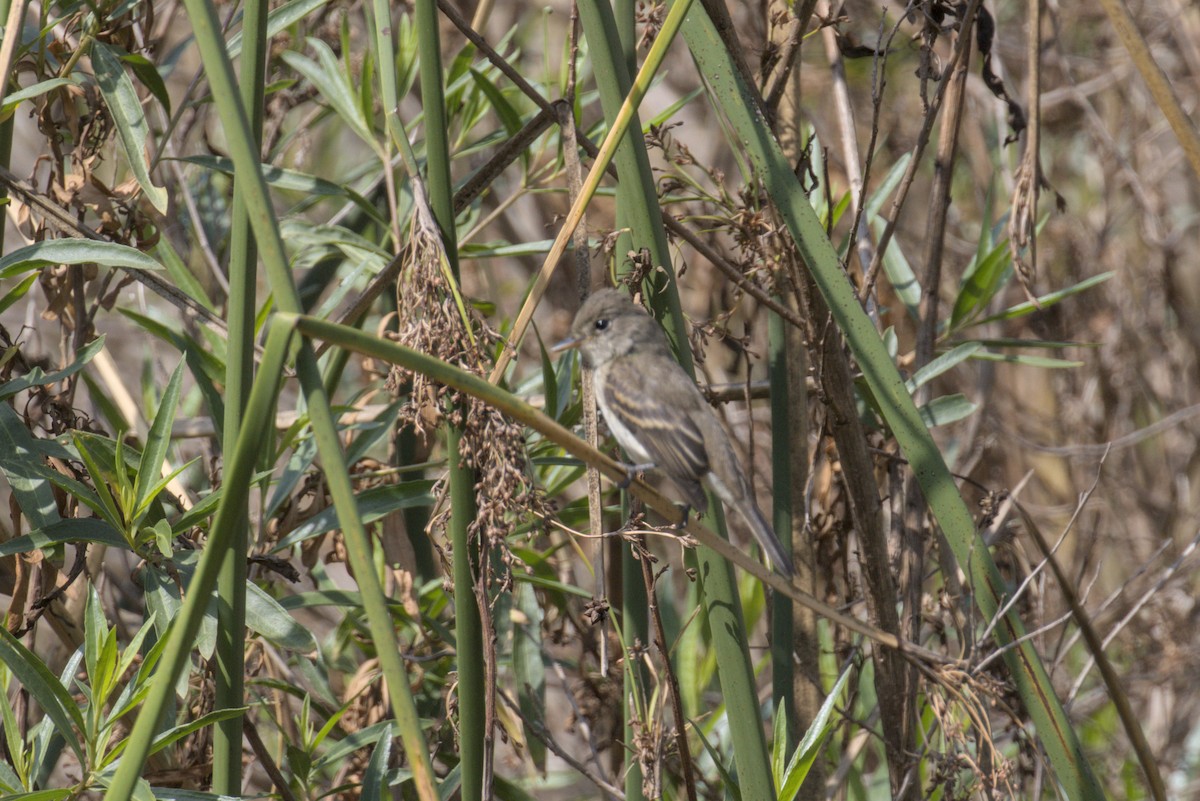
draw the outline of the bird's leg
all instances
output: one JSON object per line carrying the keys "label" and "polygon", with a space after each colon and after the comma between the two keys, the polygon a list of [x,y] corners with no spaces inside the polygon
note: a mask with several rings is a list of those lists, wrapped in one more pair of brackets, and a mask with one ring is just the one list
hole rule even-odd
{"label": "bird's leg", "polygon": [[626,476],[622,481],[617,483],[617,487],[622,490],[627,489],[638,474],[644,473],[657,467],[654,463],[642,463],[638,464],[624,463],[620,463],[621,467],[625,470]]}
{"label": "bird's leg", "polygon": [[692,507],[689,503],[682,506],[682,515],[679,521],[674,524],[673,528],[676,532],[680,532],[686,529],[692,511]]}

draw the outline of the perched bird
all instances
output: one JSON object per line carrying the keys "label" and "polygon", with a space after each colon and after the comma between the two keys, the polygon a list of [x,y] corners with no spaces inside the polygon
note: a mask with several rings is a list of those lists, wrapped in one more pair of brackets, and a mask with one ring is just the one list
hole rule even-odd
{"label": "perched bird", "polygon": [[658,468],[673,482],[689,505],[702,513],[708,508],[704,484],[743,519],[778,571],[791,577],[794,568],[777,537],[759,509],[726,432],[694,382],[674,359],[661,327],[626,295],[614,289],[602,289],[587,297],[572,323],[570,338],[556,346],[556,351],[579,347],[583,365],[592,374],[597,403],[606,422],[619,444],[638,463],[630,466],[630,474]]}

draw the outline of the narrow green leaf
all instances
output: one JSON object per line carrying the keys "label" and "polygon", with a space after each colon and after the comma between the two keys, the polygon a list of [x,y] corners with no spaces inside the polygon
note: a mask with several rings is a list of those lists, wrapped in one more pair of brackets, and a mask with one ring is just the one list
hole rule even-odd
{"label": "narrow green leaf", "polygon": [[[104,724],[103,732],[107,733],[117,722],[143,701],[149,691],[149,679],[167,643],[166,637],[159,637],[150,648],[133,679],[127,683],[116,700]],[[156,613],[152,612],[146,621],[127,647],[117,671],[117,676],[122,676],[140,654],[141,645],[148,634],[155,630],[156,622]],[[105,764],[110,760],[106,759]]]}
{"label": "narrow green leaf", "polygon": [[4,796],[4,801],[64,801],[72,797],[77,791],[73,788],[65,788],[61,789],[50,789],[24,793],[17,793]]}
{"label": "narrow green leaf", "polygon": [[[217,710],[172,728],[156,737],[151,745],[149,753],[153,754],[164,749],[195,732],[221,721],[246,713],[247,707]],[[114,758],[119,757],[124,750],[128,742],[128,737],[117,743],[107,757]]]}
{"label": "narrow green leaf", "polygon": [[982,351],[974,354],[973,358],[980,360],[994,361],[1047,369],[1060,369],[1075,368],[1083,366],[1084,362],[1020,354],[1005,354],[988,351]]}
{"label": "narrow green leaf", "polygon": [[382,731],[373,750],[362,779],[360,797],[361,801],[382,801],[386,787],[386,777],[392,744],[391,728]]}
{"label": "narrow green leaf", "polygon": [[987,305],[1011,275],[1012,266],[1007,239],[998,244],[969,270],[964,277],[953,307],[948,327],[950,331],[958,330],[964,323],[980,313]]}
{"label": "narrow green leaf", "polygon": [[166,475],[159,478],[147,490],[145,499],[134,510],[133,518],[139,522],[158,496],[173,480],[199,461],[201,457],[197,457],[175,468]]}
{"label": "narrow green leaf", "polygon": [[[28,783],[21,778],[21,774],[28,775],[27,752],[20,747],[9,750],[13,763],[0,762],[0,788],[5,798],[24,796],[23,791]],[[0,691],[0,717],[3,721],[5,736],[8,742],[21,743],[21,731],[5,694]]]}
{"label": "narrow green leaf", "polygon": [[190,267],[182,260],[172,245],[168,237],[161,237],[152,252],[165,268],[170,281],[178,289],[198,303],[211,311],[217,311],[216,306],[208,295],[203,285],[197,278]]}
{"label": "narrow green leaf", "polygon": [[244,796],[233,796],[201,791],[170,787],[152,787],[155,798],[159,801],[244,801]]}
{"label": "narrow green leaf", "polygon": [[49,549],[68,543],[94,543],[117,548],[128,549],[129,545],[117,530],[108,523],[98,518],[69,518],[56,521],[32,532],[0,544],[0,558],[16,554]]}
{"label": "narrow green leaf", "polygon": [[666,124],[679,111],[689,103],[704,92],[703,87],[699,87],[687,93],[647,120],[643,126],[643,133],[649,133],[651,126],[655,126],[660,127]]}
{"label": "narrow green leaf", "polygon": [[167,213],[168,197],[165,189],[154,184],[149,172],[146,149],[149,131],[139,97],[122,64],[121,57],[117,50],[97,39],[92,39],[91,59],[101,93],[112,116],[123,149],[135,177],[153,206],[161,213]]}
{"label": "narrow green leaf", "polygon": [[156,65],[144,56],[137,54],[126,54],[121,57],[121,61],[129,66],[142,83],[162,106],[167,116],[171,117],[171,102],[165,83]]}
{"label": "narrow green leaf", "polygon": [[784,772],[775,776],[779,790],[778,801],[793,801],[820,752],[822,744],[828,734],[832,730],[834,709],[852,672],[852,668],[847,668],[842,673],[826,698],[801,741],[797,746]]}
{"label": "narrow green leaf", "polygon": [[937,357],[916,372],[906,383],[911,394],[930,380],[948,371],[983,348],[980,342],[966,342]]}
{"label": "narrow green leaf", "polygon": [[312,632],[298,622],[273,598],[253,582],[247,582],[246,611],[246,626],[281,648],[300,651],[311,651],[316,649],[317,644]]}
{"label": "narrow green leaf", "polygon": [[134,248],[119,243],[69,238],[43,241],[19,249],[0,259],[0,280],[6,280],[50,264],[83,264],[94,263],[106,266],[130,269],[161,270],[162,266],[150,256]]}
{"label": "narrow green leaf", "polygon": [[[99,501],[99,507],[92,509],[115,528],[126,533],[124,516],[120,504],[119,497],[114,495],[110,482],[116,478],[112,471],[100,467],[100,463],[82,435],[76,432],[72,438],[81,459],[84,463],[95,489],[94,496]],[[125,474],[124,464],[118,473]],[[86,501],[84,496],[78,495],[78,499]]]}
{"label": "narrow green leaf", "polygon": [[0,461],[0,470],[7,479],[17,504],[31,525],[40,529],[57,522],[60,518],[56,501],[49,483],[44,473],[43,457],[35,451],[34,438],[12,406],[6,403],[0,403],[0,452],[5,456]]}
{"label": "narrow green leaf", "polygon": [[969,416],[978,408],[978,404],[970,401],[961,393],[935,398],[918,408],[922,420],[928,428],[944,425],[956,422]]}
{"label": "narrow green leaf", "polygon": [[[300,171],[278,167],[273,165],[262,164],[262,174],[268,184],[274,188],[314,195],[337,197],[346,197],[351,194],[345,186]],[[177,160],[230,175],[234,172],[233,161],[227,158],[208,155],[180,156]]]}
{"label": "narrow green leaf", "polygon": [[523,125],[520,115],[500,89],[483,73],[472,67],[469,72],[475,84],[487,98],[492,109],[498,116],[510,136],[514,135],[520,131]]}
{"label": "narrow green leaf", "polygon": [[38,275],[35,273],[27,276],[1,298],[0,299],[0,315],[17,302],[23,298],[38,279]]}
{"label": "narrow green leaf", "polygon": [[[521,583],[516,585],[516,602],[513,611],[513,629],[512,652],[513,670],[517,683],[518,702],[524,717],[541,723],[545,719],[546,685],[546,673],[542,655],[543,650],[542,629],[543,611],[531,584]],[[546,748],[543,742],[526,727],[525,737],[531,760],[538,770],[544,772],[546,764]]]}
{"label": "narrow green leaf", "polygon": [[[899,242],[893,239],[883,256],[882,266],[894,291],[905,307],[912,320],[920,320],[919,310],[921,295],[921,287],[916,275],[904,254]],[[872,229],[877,238],[881,235],[886,224],[882,218],[875,217],[872,221]]]}
{"label": "narrow green leaf", "polygon": [[101,660],[101,653],[105,639],[109,631],[97,590],[94,584],[88,583],[88,596],[85,604],[84,627],[84,640],[83,649],[85,666],[93,687],[95,687]]}
{"label": "narrow green leaf", "polygon": [[161,471],[170,445],[171,433],[181,391],[185,362],[181,361],[173,372],[163,393],[158,409],[146,438],[134,486],[135,510],[142,510],[151,496],[149,491],[160,483]]}
{"label": "narrow green leaf", "polygon": [[65,78],[54,78],[41,81],[19,90],[4,95],[2,104],[0,104],[0,121],[7,120],[20,103],[40,96],[56,88],[69,85],[75,85],[75,81]]}
{"label": "narrow green leaf", "polygon": [[912,157],[911,152],[904,152],[889,169],[888,173],[871,194],[864,209],[864,215],[866,219],[871,220],[878,216],[886,200],[900,183]]}
{"label": "narrow green leaf", "polygon": [[[374,522],[392,512],[411,507],[431,505],[434,499],[430,493],[434,482],[425,480],[393,484],[365,490],[356,496],[360,516],[364,524]],[[294,529],[273,548],[271,552],[278,552],[306,540],[334,529],[338,524],[337,512],[333,507],[329,507]]]}
{"label": "narrow green leaf", "polygon": [[984,338],[967,340],[977,342],[988,348],[1023,348],[1046,349],[1062,349],[1075,347],[1092,349],[1100,347],[1101,343],[1080,341],[1062,341],[1018,338],[1019,337]]}
{"label": "narrow green leaf", "polygon": [[[188,510],[174,523],[173,528],[180,531],[185,531],[193,526],[203,526],[207,519],[213,514],[218,506],[223,487],[218,488],[200,499],[192,508]],[[256,476],[254,484],[262,476]]]}
{"label": "narrow green leaf", "polygon": [[99,714],[108,701],[109,696],[121,677],[115,674],[115,670],[118,659],[118,648],[117,637],[115,629],[108,629],[101,644],[101,648],[95,674],[89,673],[89,678],[92,688],[93,701],[88,713]]}
{"label": "narrow green leaf", "polygon": [[68,366],[47,374],[39,367],[34,367],[25,375],[0,385],[0,400],[6,400],[17,393],[36,386],[45,386],[56,383],[76,373],[92,360],[97,353],[103,348],[105,341],[104,336],[100,336],[77,351],[76,357]]}
{"label": "narrow green leaf", "polygon": [[[1038,298],[1038,302],[1043,310],[1073,295],[1091,288],[1112,278],[1117,273],[1113,272],[1106,272],[1087,279],[1065,289],[1049,293]],[[976,321],[973,325],[981,325],[996,321],[1017,319],[1039,310],[1037,306],[1031,302],[1026,301],[997,314]]]}
{"label": "narrow green leaf", "polygon": [[357,136],[374,149],[377,145],[369,126],[353,99],[356,95],[355,89],[342,72],[341,67],[329,45],[320,40],[310,37],[306,42],[317,55],[316,61],[293,51],[285,51],[281,57],[286,64],[304,76]]}
{"label": "narrow green leaf", "polygon": [[80,711],[61,682],[38,657],[27,649],[4,626],[0,626],[0,660],[5,663],[13,675],[34,699],[82,763],[86,765],[86,758],[82,748],[79,736],[86,728]]}
{"label": "narrow green leaf", "polygon": [[0,761],[0,785],[6,793],[17,793],[32,786],[31,767],[34,755],[24,741],[24,732],[18,723],[16,713],[9,700],[9,696],[11,673],[3,662],[0,663],[0,730],[9,746],[9,754],[12,763]]}
{"label": "narrow green leaf", "polygon": [[541,337],[540,332],[535,327],[539,349],[541,364],[542,388],[544,398],[543,409],[547,415],[557,420],[561,412],[559,405],[558,384],[553,363]]}
{"label": "narrow green leaf", "polygon": [[[290,0],[269,12],[266,29],[266,37],[270,39],[317,9],[327,4],[330,0]],[[236,58],[241,54],[243,35],[240,29],[228,38],[226,49],[230,58]]]}

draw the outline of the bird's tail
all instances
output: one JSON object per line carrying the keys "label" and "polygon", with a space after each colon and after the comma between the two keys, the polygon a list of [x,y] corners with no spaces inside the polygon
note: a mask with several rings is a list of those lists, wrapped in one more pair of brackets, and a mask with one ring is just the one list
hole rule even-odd
{"label": "bird's tail", "polygon": [[789,578],[794,577],[795,571],[791,558],[785,551],[782,544],[769,524],[752,500],[748,499],[746,503],[738,504],[738,508],[759,544],[766,552],[772,563],[777,571]]}
{"label": "bird's tail", "polygon": [[758,508],[747,485],[743,478],[738,482],[741,493],[736,493],[714,473],[710,471],[706,478],[708,484],[721,499],[727,508],[734,508],[747,524],[755,538],[764,550],[777,571],[789,578],[795,575],[794,564],[785,551],[780,541]]}

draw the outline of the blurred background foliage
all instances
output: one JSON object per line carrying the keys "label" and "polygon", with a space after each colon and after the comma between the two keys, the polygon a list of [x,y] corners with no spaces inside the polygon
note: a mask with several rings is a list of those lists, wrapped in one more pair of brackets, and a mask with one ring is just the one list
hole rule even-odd
{"label": "blurred background foliage", "polygon": [[[766,798],[756,759],[780,798],[1040,798],[1081,784],[1117,798],[1192,797],[1200,784],[1195,577],[1200,505],[1197,425],[1200,349],[1196,132],[1144,69],[1150,56],[1183,110],[1200,99],[1200,9],[1179,0],[1120,3],[701,2],[650,73],[632,129],[649,159],[624,150],[591,199],[569,256],[552,247],[634,76],[669,17],[667,4],[615,3],[396,4],[301,0],[266,5],[2,0],[0,181],[6,194],[0,270],[0,486],[8,511],[1,522],[0,795],[54,799],[128,790],[141,798],[430,796],[423,763],[443,798]],[[585,427],[578,362],[547,352],[565,333],[583,290],[618,280],[643,295],[735,435],[764,509],[796,547],[802,590],[879,633],[868,636],[805,610],[741,570],[730,589],[743,630],[728,643],[713,622],[711,557],[605,480],[589,494],[584,462],[560,440],[348,336],[299,355],[265,344],[272,313],[303,311],[484,377],[568,428]],[[881,368],[836,333],[841,312],[806,270],[748,134],[719,98],[729,81],[694,44],[703,12],[740,77],[758,91],[756,132],[776,136],[872,325],[953,474],[1083,748],[1063,766],[991,637],[996,624],[970,604],[974,587],[929,514],[874,378]],[[246,535],[211,601],[185,606],[224,504]],[[240,143],[257,140],[270,205],[234,196]],[[229,57],[262,121],[235,120],[211,53]],[[254,406],[236,373],[253,358],[282,386],[277,405]],[[747,654],[748,697],[730,689],[729,648]],[[236,493],[226,480],[242,420],[248,458]],[[322,440],[321,409],[332,408],[340,452]],[[925,653],[898,659],[884,635],[921,644]],[[287,271],[263,243],[276,224]],[[1096,668],[1089,632],[1102,639],[1109,663]],[[219,32],[205,34],[200,9],[215,11]],[[728,535],[744,551],[751,539],[735,525]],[[267,267],[255,273],[252,228]],[[118,775],[124,751],[144,755]]]}

